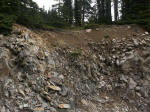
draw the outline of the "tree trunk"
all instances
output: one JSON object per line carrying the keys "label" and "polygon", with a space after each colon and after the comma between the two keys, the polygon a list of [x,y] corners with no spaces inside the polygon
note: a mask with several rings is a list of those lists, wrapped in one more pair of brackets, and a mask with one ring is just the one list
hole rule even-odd
{"label": "tree trunk", "polygon": [[100,24],[104,22],[105,20],[105,1],[103,0],[97,0],[97,4],[98,12],[97,18],[98,16],[98,23],[100,23]]}
{"label": "tree trunk", "polygon": [[106,0],[106,16],[105,14],[106,18],[106,22],[110,24],[112,21],[111,8],[111,0]]}
{"label": "tree trunk", "polygon": [[85,16],[85,0],[83,0],[82,5],[83,9],[82,10],[82,24],[84,24]]}
{"label": "tree trunk", "polygon": [[114,0],[114,17],[115,21],[118,21],[119,18],[118,13],[118,0]]}
{"label": "tree trunk", "polygon": [[81,1],[79,0],[75,0],[75,22],[77,26],[81,26],[81,18],[82,20],[81,15]]}

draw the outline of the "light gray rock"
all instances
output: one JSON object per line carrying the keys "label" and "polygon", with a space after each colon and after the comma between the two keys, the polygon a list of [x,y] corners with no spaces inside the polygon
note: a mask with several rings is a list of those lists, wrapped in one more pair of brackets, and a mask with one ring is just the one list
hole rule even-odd
{"label": "light gray rock", "polygon": [[2,111],[0,112],[6,112],[6,109],[4,105],[0,110]]}
{"label": "light gray rock", "polygon": [[28,108],[29,106],[29,104],[23,104],[23,108]]}
{"label": "light gray rock", "polygon": [[128,25],[127,28],[130,29],[131,29],[131,26]]}
{"label": "light gray rock", "polygon": [[59,93],[63,96],[66,96],[68,93],[69,89],[67,87],[63,87],[61,92]]}
{"label": "light gray rock", "polygon": [[27,32],[24,34],[24,37],[27,41],[29,38],[29,34]]}
{"label": "light gray rock", "polygon": [[135,38],[134,41],[133,39],[134,43],[136,46],[140,44],[138,42]]}
{"label": "light gray rock", "polygon": [[129,84],[128,82],[129,86],[129,89],[136,89],[134,88],[138,85],[137,84],[131,77],[129,80]]}
{"label": "light gray rock", "polygon": [[136,91],[140,91],[141,89],[140,85],[139,87],[138,85],[135,89]]}
{"label": "light gray rock", "polygon": [[145,32],[145,35],[149,35],[149,32]]}
{"label": "light gray rock", "polygon": [[0,35],[0,39],[2,39],[4,37],[1,33]]}
{"label": "light gray rock", "polygon": [[57,111],[54,107],[50,107],[50,112],[57,112]]}
{"label": "light gray rock", "polygon": [[97,28],[94,30],[98,31],[101,29]]}
{"label": "light gray rock", "polygon": [[60,104],[57,106],[61,109],[68,109],[72,107],[68,104]]}
{"label": "light gray rock", "polygon": [[87,34],[88,33],[92,32],[92,29],[86,29]]}
{"label": "light gray rock", "polygon": [[127,84],[128,80],[128,77],[124,75],[121,75],[120,78],[120,80],[126,82]]}

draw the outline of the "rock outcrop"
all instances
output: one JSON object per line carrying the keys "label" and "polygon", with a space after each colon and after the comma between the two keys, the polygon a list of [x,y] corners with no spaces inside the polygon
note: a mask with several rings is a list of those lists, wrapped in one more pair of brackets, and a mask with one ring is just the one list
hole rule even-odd
{"label": "rock outcrop", "polygon": [[83,49],[68,47],[56,47],[50,50],[42,38],[37,35],[32,31],[25,28],[16,27],[10,36],[0,36],[0,111],[3,112],[149,112],[150,110],[150,36],[148,33],[131,37],[132,38],[108,39],[105,38],[99,42],[92,42],[90,39],[87,44],[87,49]]}

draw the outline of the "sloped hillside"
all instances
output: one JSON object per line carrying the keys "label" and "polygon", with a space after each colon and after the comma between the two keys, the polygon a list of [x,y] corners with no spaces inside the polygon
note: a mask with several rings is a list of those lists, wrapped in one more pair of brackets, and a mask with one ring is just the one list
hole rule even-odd
{"label": "sloped hillside", "polygon": [[7,36],[0,35],[0,111],[3,112],[150,112],[150,37],[149,33],[135,25],[113,26],[102,26],[99,28],[91,30],[91,29],[79,31],[53,31],[53,32],[37,30],[33,31],[19,25],[14,25],[11,35]]}

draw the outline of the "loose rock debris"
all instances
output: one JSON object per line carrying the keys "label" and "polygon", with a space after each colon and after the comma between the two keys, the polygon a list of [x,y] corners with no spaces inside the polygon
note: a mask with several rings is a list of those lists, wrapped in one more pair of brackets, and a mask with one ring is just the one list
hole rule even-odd
{"label": "loose rock debris", "polygon": [[17,28],[15,30],[11,35],[7,36],[0,35],[0,112],[150,112],[150,38],[149,33],[141,34],[137,34],[132,38],[107,39],[103,39],[99,42],[87,41],[88,43],[87,49],[80,49],[69,47],[55,47],[51,52],[40,36],[39,38],[35,33],[28,29],[24,31],[23,29]]}

